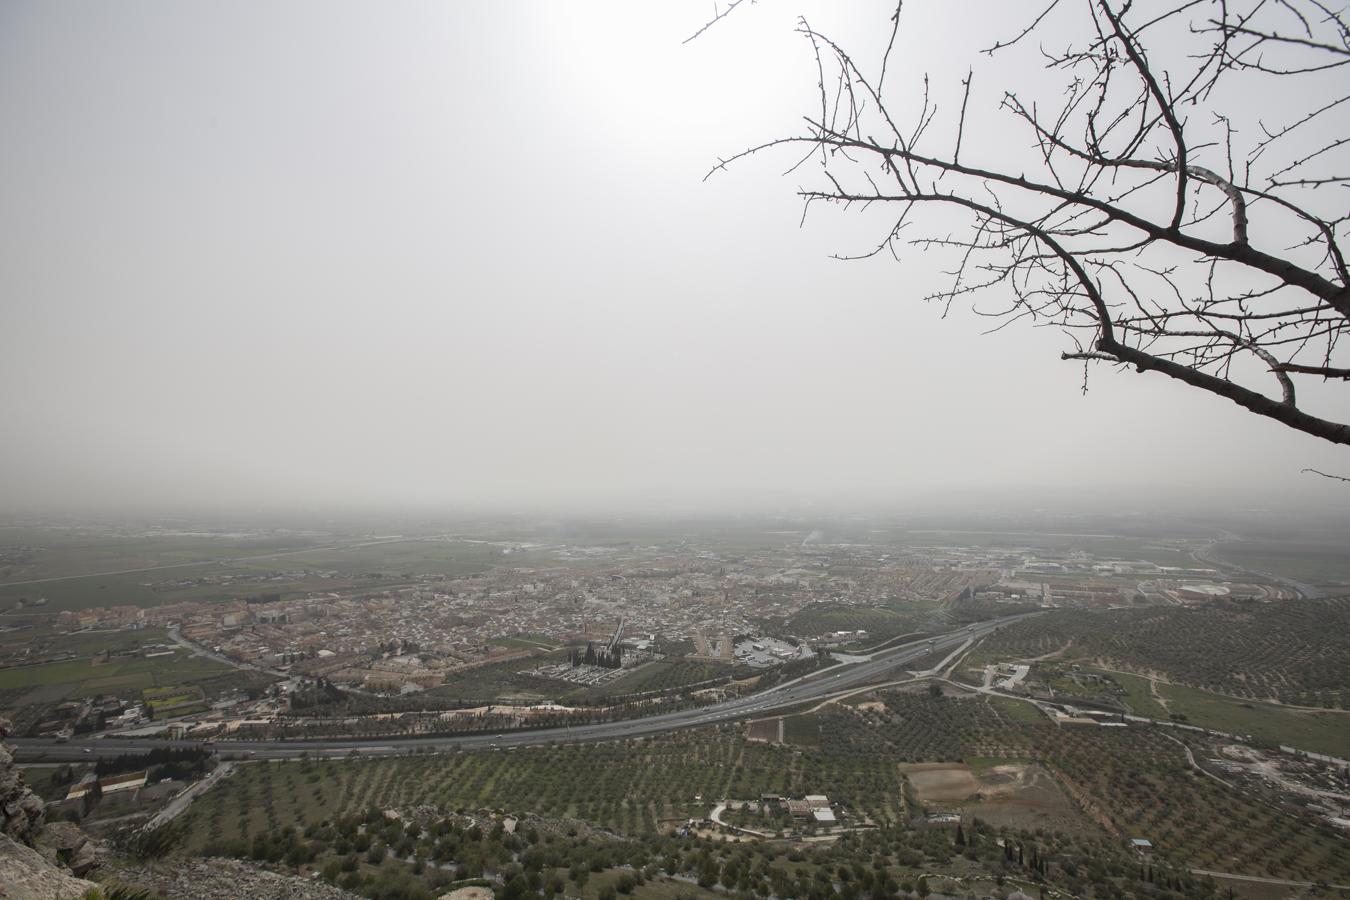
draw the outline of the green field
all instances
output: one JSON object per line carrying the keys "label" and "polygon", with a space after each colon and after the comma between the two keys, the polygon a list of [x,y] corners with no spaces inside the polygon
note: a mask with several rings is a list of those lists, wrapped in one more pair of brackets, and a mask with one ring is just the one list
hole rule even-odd
{"label": "green field", "polygon": [[79,657],[87,657],[104,650],[115,652],[168,642],[167,630],[159,628],[147,628],[72,632],[50,625],[38,625],[0,633],[0,652],[7,656],[27,651],[30,657],[42,658],[50,653],[72,653]]}
{"label": "green field", "polygon": [[618,697],[623,695],[662,691],[669,691],[715,679],[730,677],[734,674],[745,676],[745,672],[726,664],[693,660],[667,659],[644,663],[633,671],[608,684],[596,687],[570,691],[561,695],[564,700],[571,700],[601,696]]}
{"label": "green field", "polygon": [[902,611],[889,608],[813,605],[792,616],[783,626],[788,633],[809,637],[840,631],[866,631],[869,635],[861,643],[869,646],[893,637],[916,631],[931,612],[932,606],[915,606]]}
{"label": "green field", "polygon": [[158,713],[162,708],[178,706],[202,700],[202,692],[198,689],[185,689],[178,685],[172,687],[143,689],[142,694],[146,704]]}
{"label": "green field", "polygon": [[18,768],[24,781],[31,789],[45,800],[50,801],[62,799],[68,793],[71,782],[76,781],[91,767],[75,763],[71,768],[73,773],[72,781],[58,781],[55,777],[58,773],[59,766],[52,765],[38,766],[22,766]]}
{"label": "green field", "polygon": [[[500,549],[491,545],[474,542],[412,539],[404,541],[356,545],[291,554],[275,561],[262,560],[250,562],[248,566],[263,571],[279,568],[292,569],[307,568],[335,570],[346,573],[377,573],[388,576],[432,574],[459,575],[483,571],[503,560]],[[514,554],[508,558],[516,564],[524,564],[529,554]]]}
{"label": "green field", "polygon": [[23,545],[35,548],[32,557],[24,563],[0,569],[0,582],[8,582],[180,565],[185,563],[206,562],[226,558],[254,556],[301,548],[315,542],[315,538],[292,535],[268,535],[153,533],[131,533],[114,529],[76,528],[7,528],[2,532],[5,545]]}
{"label": "green field", "polygon": [[[1092,672],[1111,679],[1125,691],[1124,699],[1133,714],[1163,721],[1170,719],[1231,734],[1248,735],[1260,742],[1271,745],[1283,744],[1305,750],[1347,758],[1350,754],[1350,713],[1340,711],[1304,710],[1221,695],[1194,688],[1159,681],[1158,692],[1165,704],[1153,695],[1148,678],[1116,671],[1086,668],[1084,672]],[[1098,686],[1078,686],[1064,675],[1048,681],[1056,690],[1073,695],[1088,697],[1101,690]],[[993,697],[1001,714],[1015,706],[1031,709],[1030,705]]]}
{"label": "green field", "polygon": [[1283,744],[1310,751],[1350,759],[1350,713],[1326,711],[1308,711],[1220,696],[1192,688],[1168,684],[1159,684],[1160,693],[1167,699],[1173,715],[1184,715],[1186,723],[1240,735],[1250,735],[1257,741],[1272,745]]}
{"label": "green field", "polygon": [[[161,605],[165,600],[145,585],[157,572],[98,576],[82,576],[37,584],[0,586],[0,607],[8,607],[22,599],[44,598],[49,602],[40,608],[24,610],[28,612],[54,613],[64,610],[75,610],[101,606],[134,605],[148,607]],[[194,572],[202,574],[208,571],[207,567],[190,569],[170,570],[182,573]]]}
{"label": "green field", "polygon": [[1047,720],[1046,716],[1038,709],[1030,703],[1005,697],[989,696],[985,700],[998,714],[1006,722],[1035,725],[1044,724]]}
{"label": "green field", "polygon": [[445,683],[430,689],[427,693],[433,696],[467,700],[518,699],[534,700],[553,698],[575,686],[560,682],[524,678],[520,673],[550,662],[558,662],[567,658],[564,650],[550,653],[539,653],[450,673]]}
{"label": "green field", "polygon": [[[1124,689],[1126,702],[1134,714],[1151,718],[1164,719],[1168,718],[1168,712],[1153,695],[1148,678],[1116,672],[1108,672],[1100,670],[1090,670],[1110,678]],[[1160,692],[1164,685],[1159,685]]]}
{"label": "green field", "polygon": [[[479,542],[415,539],[378,542],[329,536],[266,535],[254,537],[194,535],[127,536],[57,529],[20,531],[8,530],[4,537],[6,544],[34,546],[33,558],[0,572],[0,610],[21,600],[47,599],[42,607],[28,607],[24,612],[52,613],[100,606],[131,605],[151,607],[184,600],[205,600],[249,596],[258,593],[345,589],[378,579],[383,586],[420,575],[462,575],[484,571],[502,560],[499,547]],[[237,583],[166,586],[165,582],[183,581],[224,574],[246,577]],[[298,573],[287,581],[247,580],[247,576],[269,576],[279,572]],[[303,574],[304,570],[337,573],[332,577],[318,578]],[[527,553],[511,555],[514,562],[529,562]],[[540,550],[536,560],[550,559]]]}
{"label": "green field", "polygon": [[816,715],[808,714],[800,714],[785,717],[783,721],[783,732],[784,740],[787,744],[808,747],[819,747],[821,740],[820,723]]}
{"label": "green field", "polygon": [[89,658],[41,665],[0,669],[0,690],[32,688],[27,701],[53,702],[102,694],[139,698],[146,688],[172,686],[213,677],[233,671],[230,667],[212,660],[190,656],[180,649],[171,656],[151,658],[138,657],[114,658],[100,665],[92,665]]}
{"label": "green field", "polygon": [[905,535],[906,542],[918,546],[975,546],[993,548],[1032,548],[1047,552],[1063,553],[1075,549],[1082,549],[1098,557],[1148,561],[1159,565],[1184,567],[1195,564],[1188,553],[1176,539],[1165,540],[1124,535],[1052,534],[1029,531],[1007,532],[951,531],[932,531],[928,532],[911,532]]}
{"label": "green field", "polygon": [[1350,545],[1345,541],[1331,541],[1324,539],[1307,538],[1295,541],[1260,540],[1225,542],[1215,548],[1214,555],[1233,564],[1261,572],[1267,572],[1313,583],[1350,583]]}

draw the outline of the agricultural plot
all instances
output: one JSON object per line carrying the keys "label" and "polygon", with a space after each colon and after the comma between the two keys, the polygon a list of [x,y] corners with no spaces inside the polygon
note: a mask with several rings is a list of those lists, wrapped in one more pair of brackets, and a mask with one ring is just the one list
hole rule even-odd
{"label": "agricultural plot", "polygon": [[[1275,806],[1192,773],[1181,747],[1155,728],[1057,727],[1042,716],[1032,722],[1014,722],[1004,706],[978,698],[933,697],[925,693],[886,691],[877,694],[885,707],[833,705],[819,712],[822,754],[872,752],[896,762],[962,762],[974,768],[1036,760],[1053,776],[1053,784],[1104,832],[1118,840],[1139,836],[1149,837],[1174,860],[1201,867],[1257,875],[1313,880],[1320,867],[1330,866],[1350,879],[1350,855],[1343,854],[1345,839],[1293,808]],[[1010,823],[1049,809],[1033,805],[1014,812]],[[1263,853],[1244,855],[1244,845],[1259,842]]]}
{"label": "agricultural plot", "polygon": [[790,634],[811,637],[842,631],[867,631],[866,643],[877,643],[893,637],[916,631],[932,610],[910,609],[902,610],[874,607],[829,606],[817,604],[807,607],[786,621],[783,628]]}
{"label": "agricultural plot", "polygon": [[661,821],[705,816],[716,798],[824,792],[871,815],[896,817],[901,809],[900,772],[880,758],[857,754],[842,758],[820,753],[803,754],[784,747],[746,743],[732,733],[703,731],[670,735],[656,740],[626,744],[576,745],[509,751],[417,756],[389,760],[311,761],[303,767],[278,764],[249,765],[197,802],[185,816],[188,846],[196,852],[213,842],[247,838],[271,828],[310,824],[375,807],[429,806],[443,810],[489,808],[529,811],[545,816],[578,819],[628,835],[655,834]]}
{"label": "agricultural plot", "polygon": [[1114,668],[1161,672],[1171,681],[1237,697],[1324,708],[1350,708],[1350,643],[1342,638],[1350,629],[1350,598],[1270,603],[1219,601],[1196,607],[1096,611],[1062,610],[1009,626],[991,637],[971,659],[971,665],[1002,659],[1033,658],[1063,650],[1060,662],[1100,660]]}
{"label": "agricultural plot", "polygon": [[1256,741],[1269,746],[1287,745],[1344,759],[1350,758],[1350,712],[1305,710],[1237,700],[1178,685],[1159,684],[1158,688],[1172,717],[1202,727],[1239,735],[1248,735]]}
{"label": "agricultural plot", "polygon": [[46,613],[100,606],[130,605],[157,606],[170,599],[153,588],[151,583],[164,578],[192,578],[228,569],[230,560],[302,549],[316,541],[315,536],[287,534],[131,534],[95,529],[34,528],[8,531],[6,541],[35,548],[27,560],[0,573],[0,608],[8,607],[21,598],[46,598],[49,602],[40,609]]}
{"label": "agricultural plot", "polygon": [[[493,888],[511,897],[564,893],[580,900],[611,900],[621,894],[645,900],[714,896],[709,890],[671,877],[676,870],[644,843],[597,835],[574,821],[565,830],[557,823],[531,818],[516,831],[501,814],[390,816],[376,809],[358,816],[343,816],[301,829],[278,827],[256,834],[252,840],[231,840],[208,848],[211,855],[249,859],[329,882],[353,893],[380,900],[432,900],[460,887]],[[171,867],[128,867],[114,873],[121,882],[151,888],[174,880]]]}
{"label": "agricultural plot", "polygon": [[1153,683],[1147,678],[1118,672],[1106,672],[1098,670],[1090,670],[1114,682],[1124,693],[1122,698],[1133,714],[1156,719],[1167,719],[1170,715],[1170,710],[1165,706],[1166,700],[1161,698],[1162,685],[1158,686],[1158,694],[1154,693]]}
{"label": "agricultural plot", "polygon": [[98,666],[86,659],[32,666],[0,669],[0,691],[7,691],[11,707],[81,698],[98,694],[108,694],[138,700],[144,690],[158,687],[177,686],[212,678],[230,672],[230,667],[212,660],[192,656],[180,649],[169,656],[151,658],[139,657],[113,657]]}
{"label": "agricultural plot", "polygon": [[921,802],[932,809],[951,810],[1000,826],[1026,830],[1047,829],[1068,833],[1096,832],[1095,825],[1079,811],[1045,766],[1032,761],[997,759],[976,759],[969,763],[932,763],[902,764],[900,768]]}
{"label": "agricultural plot", "polygon": [[[656,840],[674,823],[701,816],[719,799],[824,793],[844,808],[882,824],[909,822],[916,799],[960,806],[990,827],[1035,832],[1041,839],[1096,845],[1095,858],[1106,859],[1130,837],[1147,837],[1158,847],[1159,861],[1273,878],[1350,880],[1350,858],[1343,839],[1295,808],[1236,791],[1192,771],[1181,747],[1159,729],[1076,727],[1018,721],[1001,702],[885,690],[864,704],[828,706],[812,717],[796,716],[795,728],[815,730],[817,746],[752,743],[730,727],[623,743],[401,757],[246,765],[183,815],[183,846],[195,852],[282,829],[308,827],[371,808],[482,809],[529,811],[551,819],[580,820],[639,840]],[[947,773],[929,785],[918,774],[926,771]],[[914,768],[903,763],[946,761],[944,765]]]}
{"label": "agricultural plot", "polygon": [[986,698],[987,705],[995,714],[1001,722],[1013,724],[1021,724],[1040,725],[1045,723],[1046,715],[1029,703],[996,696]]}
{"label": "agricultural plot", "polygon": [[[888,826],[840,837],[837,841],[785,847],[777,843],[721,842],[678,833],[623,839],[591,832],[579,823],[529,817],[508,833],[499,813],[391,818],[377,809],[358,817],[346,817],[303,829],[274,829],[246,842],[230,842],[219,850],[322,879],[368,897],[430,900],[461,884],[491,885],[501,896],[516,897],[535,891],[587,900],[615,900],[619,895],[649,900],[722,896],[805,898],[889,897],[937,892],[944,895],[989,896],[1001,887],[1032,887],[1032,878],[1058,893],[1093,899],[1152,894],[1142,872],[1122,850],[1094,841],[1012,831],[972,822],[966,831]],[[1156,863],[1152,870],[1169,885],[1169,897],[1199,900],[1213,896],[1213,885]],[[126,870],[129,884],[147,884],[135,870]],[[1061,862],[1053,867],[1037,863],[1038,854]]]}
{"label": "agricultural plot", "polygon": [[954,763],[918,763],[914,764],[901,764],[901,770],[915,790],[920,800],[926,803],[957,803],[977,795],[980,786],[967,765]]}
{"label": "agricultural plot", "polygon": [[1194,564],[1184,543],[1180,541],[1105,534],[1096,535],[1081,533],[1082,523],[1075,522],[1073,526],[1064,528],[1066,532],[1072,530],[1080,533],[998,532],[958,531],[909,532],[905,537],[906,543],[915,545],[1002,548],[1010,550],[1026,549],[1044,554],[1063,554],[1079,549],[1103,559],[1143,560],[1160,565],[1182,567]]}
{"label": "agricultural plot", "polygon": [[552,680],[528,677],[521,673],[547,662],[563,662],[567,657],[561,652],[543,654],[537,653],[448,673],[445,683],[429,690],[428,695],[467,701],[474,700],[514,699],[533,700],[552,699],[567,691],[569,686]]}
{"label": "agricultural plot", "polygon": [[1350,585],[1350,559],[1345,542],[1308,536],[1293,540],[1256,540],[1224,542],[1211,551],[1220,558],[1247,569],[1285,576],[1325,586],[1333,590]]}
{"label": "agricultural plot", "polygon": [[[1014,754],[1025,745],[1027,738],[1020,729],[1005,729],[997,713],[981,699],[964,699],[903,691],[880,692],[881,707],[869,704],[854,707],[831,705],[816,714],[821,748],[827,752],[847,752],[848,748],[865,748],[882,753],[893,762],[959,762],[972,750],[987,751],[996,746],[999,750],[984,755]],[[995,744],[976,738],[987,733],[1000,735],[1001,739]]]}
{"label": "agricultural plot", "polygon": [[[1033,678],[1027,684],[1039,697],[1046,688],[1054,690],[1054,699],[1110,711],[1119,711],[1162,721],[1173,721],[1247,738],[1269,746],[1283,745],[1344,758],[1350,753],[1350,712],[1343,710],[1315,710],[1249,701],[1128,673],[1084,667],[1079,671],[1069,672],[1062,666],[1038,663],[1032,668]],[[1012,702],[1010,706],[1033,711],[1028,705]]]}
{"label": "agricultural plot", "polygon": [[[369,808],[399,808],[528,810],[547,817],[576,819],[644,840],[662,833],[662,823],[703,816],[718,798],[825,793],[836,803],[879,822],[905,822],[912,813],[905,801],[906,775],[920,800],[958,806],[991,825],[1122,847],[1127,837],[1146,836],[1159,848],[1160,860],[1257,876],[1310,880],[1350,878],[1350,857],[1343,853],[1344,840],[1296,810],[1246,795],[1192,772],[1180,747],[1161,732],[1142,728],[1078,728],[1014,723],[985,700],[883,692],[884,709],[832,706],[816,714],[819,748],[749,743],[731,730],[690,732],[637,742],[368,760],[310,760],[302,764],[250,764],[195,804],[183,819],[184,846],[194,851],[291,827],[306,827]],[[945,765],[913,768],[899,763],[933,745],[951,758]],[[926,784],[922,772],[944,773]]]}
{"label": "agricultural plot", "polygon": [[753,721],[746,725],[746,736],[748,740],[762,742],[779,742],[782,727],[782,718],[773,718]]}
{"label": "agricultural plot", "polygon": [[[146,584],[154,573],[129,573],[110,575],[84,576],[37,584],[0,585],[0,608],[9,607],[21,599],[45,598],[49,602],[40,609],[45,614],[100,606],[133,605],[150,607],[162,604],[165,600]],[[209,564],[194,568],[184,568],[171,571],[204,573],[210,570]]]}
{"label": "agricultural plot", "polygon": [[574,689],[560,695],[563,702],[601,697],[619,697],[634,694],[675,691],[694,685],[703,685],[710,682],[727,680],[737,674],[733,667],[723,663],[680,659],[664,659],[645,663],[619,678],[600,687],[587,689]]}
{"label": "agricultural plot", "polygon": [[150,708],[156,717],[188,715],[207,709],[205,693],[199,685],[178,684],[173,686],[148,688],[142,690],[142,696],[146,706]]}
{"label": "agricultural plot", "polygon": [[821,726],[819,718],[811,713],[784,717],[782,729],[785,743],[800,746],[816,748],[821,747]]}
{"label": "agricultural plot", "polygon": [[[284,558],[286,567],[326,569],[349,573],[374,573],[394,577],[429,574],[457,575],[472,574],[483,571],[502,562],[501,548],[488,543],[429,539],[411,539],[405,541],[351,544],[289,555]],[[277,567],[274,561],[262,560],[248,564],[267,570]],[[524,559],[513,554],[512,559],[519,563]]]}
{"label": "agricultural plot", "polygon": [[1065,728],[1060,739],[1047,743],[1045,758],[1070,793],[1109,832],[1123,841],[1126,837],[1146,837],[1166,856],[1191,866],[1263,877],[1341,881],[1350,878],[1350,854],[1345,854],[1345,838],[1290,806],[1272,804],[1194,773],[1179,746],[1163,734],[1151,729]]}
{"label": "agricultural plot", "polygon": [[167,631],[160,628],[141,628],[130,630],[74,632],[52,625],[43,624],[24,627],[0,633],[0,656],[6,659],[21,660],[39,660],[58,655],[72,655],[77,658],[86,658],[103,651],[114,653],[134,650],[148,645],[164,643],[168,640]]}
{"label": "agricultural plot", "polygon": [[[379,543],[326,535],[125,535],[37,530],[20,534],[35,549],[28,560],[7,567],[0,582],[0,610],[22,599],[46,598],[43,614],[101,606],[132,605],[151,607],[184,600],[207,600],[249,596],[260,592],[259,582],[189,584],[190,580],[219,575],[270,576],[281,570],[294,574],[285,581],[266,580],[267,590],[285,593],[318,590],[338,590],[376,583],[383,587],[421,575],[461,575],[482,572],[501,562],[500,548],[487,543],[420,539]],[[328,571],[331,577],[319,578],[302,572],[317,569]]]}
{"label": "agricultural plot", "polygon": [[5,543],[30,546],[34,550],[23,563],[6,567],[0,574],[0,579],[6,582],[60,577],[214,561],[223,558],[257,555],[304,547],[314,539],[298,535],[226,534],[119,533],[111,530],[58,528],[7,529]]}

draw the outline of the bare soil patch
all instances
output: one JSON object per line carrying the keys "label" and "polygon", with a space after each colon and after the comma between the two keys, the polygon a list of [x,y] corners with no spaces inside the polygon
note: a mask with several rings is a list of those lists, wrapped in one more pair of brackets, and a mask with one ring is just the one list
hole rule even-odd
{"label": "bare soil patch", "polygon": [[966,800],[979,792],[981,786],[967,765],[938,763],[926,764],[902,765],[901,769],[919,794],[920,800],[926,803],[946,803]]}
{"label": "bare soil patch", "polygon": [[747,739],[752,741],[777,742],[779,738],[780,724],[777,718],[753,721],[748,724],[747,733]]}
{"label": "bare soil patch", "polygon": [[1084,817],[1045,767],[1033,762],[1008,761],[975,770],[964,764],[940,763],[902,765],[901,770],[918,794],[920,800],[934,809],[956,810],[1000,826],[1032,829],[1042,827],[1066,831],[1086,829],[1096,831],[1095,826]]}

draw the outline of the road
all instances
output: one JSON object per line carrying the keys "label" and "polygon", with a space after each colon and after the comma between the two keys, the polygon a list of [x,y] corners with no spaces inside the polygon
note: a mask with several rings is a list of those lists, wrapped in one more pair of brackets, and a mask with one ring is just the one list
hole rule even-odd
{"label": "road", "polygon": [[186,810],[193,800],[210,789],[221,779],[228,776],[233,768],[234,762],[223,762],[202,779],[190,785],[176,796],[142,827],[144,831],[151,831],[167,823]]}
{"label": "road", "polygon": [[285,672],[230,658],[214,651],[204,646],[188,640],[181,635],[178,626],[174,625],[167,628],[167,634],[170,640],[197,656],[204,657],[228,666],[244,670],[259,671],[280,678],[290,677]]}
{"label": "road", "polygon": [[[363,756],[391,755],[418,751],[504,749],[554,744],[628,739],[762,716],[770,712],[816,701],[886,678],[893,671],[936,652],[949,652],[969,641],[977,640],[1008,624],[1040,613],[1030,612],[977,623],[949,633],[873,655],[869,660],[849,666],[838,666],[772,687],[762,692],[700,708],[612,722],[565,727],[485,734],[357,740],[265,741],[221,741],[216,748],[223,754],[242,754],[254,759],[289,759],[304,754],[330,756],[357,753]],[[176,742],[150,738],[108,738],[58,743],[50,739],[10,738],[22,761],[74,761],[167,747],[198,747],[200,742]]]}
{"label": "road", "polygon": [[1183,748],[1189,766],[1195,771],[1205,775],[1228,788],[1241,791],[1237,786],[1202,767],[1198,763],[1190,746],[1183,741],[1171,735],[1164,732],[1163,737],[1177,744]]}
{"label": "road", "polygon": [[[216,652],[205,646],[188,640],[181,635],[177,625],[167,628],[167,635],[172,641],[196,655],[242,670],[255,671],[283,680],[292,677],[289,673],[257,664],[234,659]],[[345,693],[367,696],[374,696],[371,692],[348,685],[343,685],[338,688]]]}
{"label": "road", "polygon": [[[1236,874],[1198,868],[1193,868],[1189,870],[1194,874],[1210,876],[1216,878],[1236,880],[1247,882],[1282,886],[1305,887],[1314,887],[1318,884],[1314,882],[1282,879]],[[1338,890],[1350,890],[1350,885],[1340,884],[1327,884],[1326,887]]]}

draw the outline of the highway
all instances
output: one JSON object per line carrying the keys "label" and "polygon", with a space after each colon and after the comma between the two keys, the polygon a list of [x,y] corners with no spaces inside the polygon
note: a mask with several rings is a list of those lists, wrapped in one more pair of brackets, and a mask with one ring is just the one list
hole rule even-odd
{"label": "highway", "polygon": [[[213,746],[221,755],[244,755],[254,759],[288,759],[303,754],[333,756],[356,753],[362,756],[392,755],[417,751],[508,749],[572,742],[587,742],[638,738],[681,729],[756,718],[884,679],[896,669],[934,653],[947,653],[968,641],[977,640],[1010,623],[1040,613],[1032,612],[981,622],[929,639],[921,639],[874,655],[865,662],[836,666],[750,695],[699,708],[611,722],[566,727],[429,737],[317,740],[221,741]],[[108,738],[58,743],[52,739],[10,738],[20,762],[50,762],[75,761],[168,747],[200,747],[201,742],[138,738]]]}

